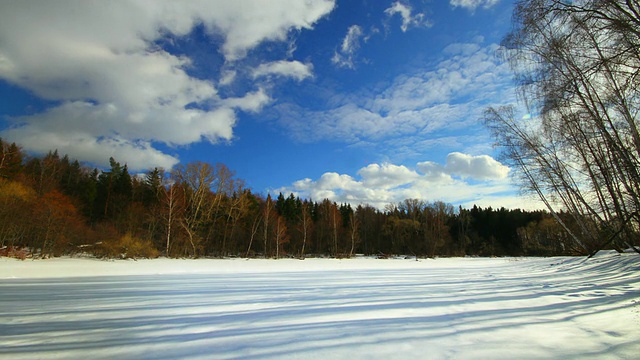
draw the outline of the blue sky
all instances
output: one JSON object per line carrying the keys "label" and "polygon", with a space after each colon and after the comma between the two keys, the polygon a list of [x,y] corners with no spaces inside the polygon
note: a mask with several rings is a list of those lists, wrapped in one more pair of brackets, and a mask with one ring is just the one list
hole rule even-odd
{"label": "blue sky", "polygon": [[455,205],[534,208],[540,206],[530,199],[519,196],[509,177],[510,169],[500,162],[480,118],[485,107],[516,103],[509,67],[495,56],[501,39],[509,29],[513,2],[504,0],[396,1],[379,0],[181,1],[0,1],[0,138],[17,142],[33,154],[54,149],[90,164],[105,166],[111,155],[137,173],[155,167],[170,169],[177,164],[198,161],[226,164],[257,193],[290,192],[317,200],[328,198],[337,202],[366,203],[379,207],[408,198],[446,201]]}

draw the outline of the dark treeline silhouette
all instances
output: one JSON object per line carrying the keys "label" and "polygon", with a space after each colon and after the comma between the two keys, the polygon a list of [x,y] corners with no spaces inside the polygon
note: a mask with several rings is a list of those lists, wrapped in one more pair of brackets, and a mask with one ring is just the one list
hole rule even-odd
{"label": "dark treeline silhouette", "polygon": [[327,199],[316,201],[283,194],[262,196],[254,193],[224,165],[197,162],[178,166],[170,173],[155,168],[142,176],[132,176],[126,166],[111,158],[110,168],[103,171],[88,168],[54,151],[42,157],[27,157],[18,145],[0,141],[0,245],[6,253],[14,249],[28,249],[34,256],[45,257],[79,253],[91,253],[101,257],[194,257],[207,256],[216,257],[239,256],[271,258],[317,256],[346,257],[361,254],[380,256],[403,255],[423,257],[476,255],[481,256],[562,255],[575,253],[563,229],[545,212],[484,208],[456,209],[450,204],[412,199],[389,205],[383,210],[367,205],[338,204]]}

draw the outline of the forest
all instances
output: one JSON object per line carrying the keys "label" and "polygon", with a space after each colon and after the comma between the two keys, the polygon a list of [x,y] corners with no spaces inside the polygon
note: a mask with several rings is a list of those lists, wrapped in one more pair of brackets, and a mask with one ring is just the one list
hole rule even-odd
{"label": "forest", "polygon": [[143,174],[131,174],[126,166],[111,157],[109,170],[92,169],[54,151],[39,157],[29,156],[16,144],[0,140],[0,247],[6,255],[43,258],[62,255],[87,254],[108,258],[199,257],[261,257],[270,258],[319,256],[324,257],[350,257],[357,254],[378,256],[403,255],[414,257],[459,256],[549,256],[581,253],[581,249],[575,248],[562,227],[545,211],[527,211],[473,207],[466,209],[437,201],[430,202],[420,199],[409,199],[378,209],[368,205],[338,204],[327,199],[301,199],[291,194],[264,195],[253,193],[226,165],[196,162],[178,166],[170,172],[155,168]]}

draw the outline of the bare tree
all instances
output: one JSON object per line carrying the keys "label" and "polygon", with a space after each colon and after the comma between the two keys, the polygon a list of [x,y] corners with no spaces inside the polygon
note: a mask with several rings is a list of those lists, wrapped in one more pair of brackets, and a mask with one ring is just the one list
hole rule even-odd
{"label": "bare tree", "polygon": [[266,258],[268,254],[269,227],[273,217],[274,213],[274,204],[271,198],[270,194],[268,194],[263,209],[263,213],[262,217],[263,223],[263,231],[264,253],[264,257]]}
{"label": "bare tree", "polygon": [[262,221],[262,215],[259,213],[257,213],[252,224],[250,239],[246,254],[247,259],[248,258],[251,252],[251,248],[256,234],[257,234],[260,224]]}
{"label": "bare tree", "polygon": [[279,259],[280,255],[280,250],[283,244],[287,243],[289,240],[286,223],[284,217],[279,214],[276,219],[276,223],[274,227],[274,234],[276,250],[276,259]]}
{"label": "bare tree", "polygon": [[331,208],[331,225],[333,237],[334,247],[334,256],[337,257],[339,256],[338,239],[338,228],[340,215],[336,204],[334,204]]}
{"label": "bare tree", "polygon": [[355,216],[353,212],[352,211],[349,215],[349,227],[350,239],[351,245],[349,253],[349,257],[352,257],[356,245],[358,241],[359,243],[359,226],[360,226],[358,218]]}
{"label": "bare tree", "polygon": [[[220,256],[226,256],[227,254],[228,242],[234,242],[234,230],[235,232],[239,220],[247,214],[250,206],[249,191],[244,188],[244,181],[237,179],[229,179],[227,183],[227,190],[219,190],[222,191],[231,192],[231,194],[223,194],[219,197],[225,199],[225,202],[218,205],[218,207],[225,211],[224,221],[222,225],[222,240],[220,250]],[[218,210],[213,213],[214,220],[216,218]]]}
{"label": "bare tree", "polygon": [[304,201],[301,206],[301,211],[299,220],[300,220],[299,225],[303,236],[303,240],[301,249],[300,254],[300,258],[303,259],[305,258],[305,250],[308,238],[313,222],[311,218],[310,209],[310,202]]}
{"label": "bare tree", "polygon": [[207,221],[211,213],[207,211],[207,199],[211,193],[210,188],[215,179],[215,175],[213,167],[209,164],[200,162],[194,162],[178,168],[176,172],[176,177],[181,184],[185,199],[186,205],[186,210],[180,221],[182,228],[186,231],[192,250],[192,256],[197,256],[197,248],[200,242],[201,237],[198,233],[199,228]]}
{"label": "bare tree", "polygon": [[[554,0],[519,0],[514,11],[514,28],[503,41],[505,57],[509,60],[520,88],[520,95],[530,115],[524,118],[515,116],[513,108],[488,109],[485,120],[505,154],[526,182],[526,189],[536,192],[565,229],[569,231],[576,245],[584,252],[599,248],[605,233],[616,233],[626,242],[638,242],[638,219],[629,220],[640,208],[640,136],[637,119],[640,108],[640,22],[638,1],[602,0],[568,1]],[[560,206],[573,216],[574,227],[570,229],[555,212]]]}
{"label": "bare tree", "polygon": [[165,256],[169,257],[170,255],[171,242],[173,234],[173,230],[174,224],[182,219],[184,208],[184,192],[180,187],[180,186],[174,183],[169,183],[159,194],[161,205],[164,211],[164,220],[166,224],[166,233]]}

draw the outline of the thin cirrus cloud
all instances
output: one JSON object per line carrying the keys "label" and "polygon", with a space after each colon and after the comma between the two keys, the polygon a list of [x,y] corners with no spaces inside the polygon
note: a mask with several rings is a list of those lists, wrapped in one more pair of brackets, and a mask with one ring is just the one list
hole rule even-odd
{"label": "thin cirrus cloud", "polygon": [[390,17],[395,15],[399,15],[402,20],[401,29],[404,33],[411,27],[430,27],[434,25],[430,21],[426,19],[424,13],[420,13],[414,14],[412,7],[406,4],[401,3],[400,1],[396,1],[388,8],[383,12]]}
{"label": "thin cirrus cloud", "polygon": [[368,165],[357,172],[358,177],[332,172],[323,173],[316,181],[308,178],[294,182],[291,187],[285,187],[277,190],[286,193],[291,192],[303,197],[315,199],[329,199],[333,201],[357,204],[368,204],[382,209],[390,203],[396,203],[405,199],[414,198],[442,201],[466,205],[481,203],[489,199],[494,199],[513,190],[507,180],[509,168],[487,155],[474,156],[455,152],[449,154],[444,165],[433,162],[420,162],[413,169],[403,165],[396,165],[388,163]]}
{"label": "thin cirrus cloud", "polygon": [[348,29],[346,34],[339,48],[335,52],[331,60],[338,67],[354,69],[355,67],[355,58],[360,46],[361,39],[364,35],[362,28],[358,25],[351,25]]}
{"label": "thin cirrus cloud", "polygon": [[[331,12],[335,6],[334,0],[303,2],[295,0],[277,2],[265,7],[260,0],[240,3],[221,1],[155,2],[120,1],[116,2],[82,1],[39,2],[35,7],[32,2],[9,2],[0,15],[0,78],[56,105],[38,113],[9,119],[13,125],[1,133],[4,138],[28,146],[27,150],[42,152],[55,148],[64,153],[104,166],[109,155],[127,160],[131,169],[143,169],[156,166],[170,168],[178,162],[177,157],[154,148],[154,143],[181,146],[201,141],[218,142],[232,139],[238,111],[256,112],[271,101],[269,95],[259,83],[249,92],[229,97],[222,97],[212,81],[195,77],[187,73],[193,61],[184,55],[175,55],[158,48],[155,42],[169,34],[174,37],[186,36],[197,26],[203,26],[206,32],[221,39],[220,51],[225,60],[225,70],[218,78],[220,87],[232,83],[236,77],[234,63],[243,59],[249,51],[265,41],[285,41],[291,30],[311,28],[317,21]],[[311,76],[312,66],[296,62],[276,62],[257,66],[254,82],[267,75],[288,76],[300,81]]]}
{"label": "thin cirrus cloud", "polygon": [[491,7],[497,4],[501,0],[450,0],[450,4],[455,7],[460,7],[472,11],[479,7],[482,7],[486,9]]}
{"label": "thin cirrus cloud", "polygon": [[289,77],[299,81],[306,79],[313,76],[313,64],[307,64],[297,61],[290,61],[282,60],[280,61],[272,62],[259,65],[253,72],[253,77],[256,78],[268,76],[272,75],[284,77]]}
{"label": "thin cirrus cloud", "polygon": [[379,149],[387,153],[409,146],[431,143],[439,137],[470,136],[460,131],[476,127],[484,109],[490,105],[511,103],[515,100],[511,91],[511,74],[507,64],[501,63],[494,55],[499,45],[491,44],[483,45],[480,38],[476,43],[452,44],[444,50],[446,56],[432,67],[417,68],[411,72],[399,75],[374,94],[367,91],[358,91],[338,96],[327,95],[324,108],[311,110],[294,103],[280,103],[275,105],[272,118],[288,131],[291,137],[301,142],[311,142],[325,140],[338,141],[353,144],[372,141],[385,148]]}
{"label": "thin cirrus cloud", "polygon": [[[367,33],[360,25],[354,24],[349,27],[339,47],[335,51],[331,60],[334,65],[341,68],[356,69],[357,56],[362,42],[366,42],[372,36],[380,32],[376,27],[372,27]],[[410,5],[404,4],[396,0],[389,8],[384,10],[384,14],[390,18],[398,14],[402,21],[400,28],[403,32],[407,32],[410,27],[432,27],[433,25],[430,21],[426,19],[424,13],[415,13]]]}

